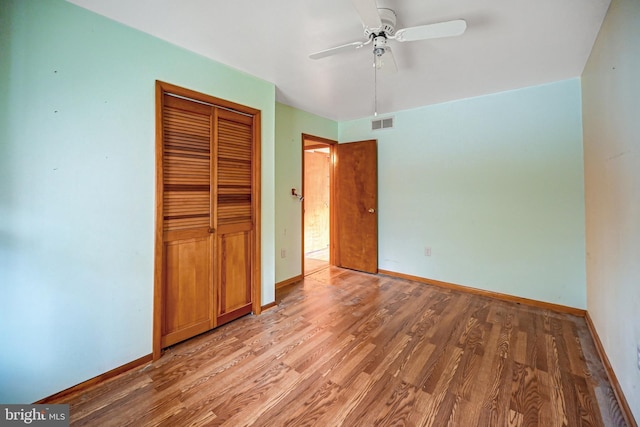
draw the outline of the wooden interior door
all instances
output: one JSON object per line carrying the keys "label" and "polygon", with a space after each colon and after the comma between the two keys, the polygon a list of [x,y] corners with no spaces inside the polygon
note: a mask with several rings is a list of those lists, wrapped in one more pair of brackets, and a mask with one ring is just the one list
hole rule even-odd
{"label": "wooden interior door", "polygon": [[211,165],[210,160],[213,135],[211,129],[212,107],[163,93],[162,123],[163,143],[159,168],[162,173],[162,230],[163,242],[162,273],[163,316],[161,328],[162,347],[166,347],[210,329],[214,327],[212,262],[214,250],[214,242],[211,232],[212,217],[211,188]]}
{"label": "wooden interior door", "polygon": [[377,274],[378,247],[377,228],[377,140],[364,141],[340,144],[336,144],[337,158],[335,167],[336,183],[336,234],[337,238],[336,251],[336,265],[346,268]]}

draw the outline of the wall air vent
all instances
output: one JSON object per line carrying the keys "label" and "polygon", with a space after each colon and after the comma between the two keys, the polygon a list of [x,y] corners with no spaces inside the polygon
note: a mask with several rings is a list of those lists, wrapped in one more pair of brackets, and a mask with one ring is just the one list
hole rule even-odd
{"label": "wall air vent", "polygon": [[373,131],[393,128],[394,117],[389,117],[387,118],[383,118],[372,120],[371,125],[371,130]]}

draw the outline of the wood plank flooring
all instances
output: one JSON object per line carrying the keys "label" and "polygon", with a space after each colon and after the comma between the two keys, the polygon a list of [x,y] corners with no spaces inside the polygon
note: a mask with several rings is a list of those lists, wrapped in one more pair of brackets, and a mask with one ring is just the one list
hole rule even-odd
{"label": "wood plank flooring", "polygon": [[55,403],[69,403],[72,425],[119,426],[123,425],[300,426],[623,426],[624,422],[583,319],[391,277],[376,276],[330,267],[306,277],[304,281],[282,289],[278,295],[278,305],[259,316],[247,316],[167,350],[160,360]]}
{"label": "wood plank flooring", "polygon": [[306,253],[304,259],[304,276],[306,276],[324,268],[329,267],[329,252],[328,248],[322,250]]}

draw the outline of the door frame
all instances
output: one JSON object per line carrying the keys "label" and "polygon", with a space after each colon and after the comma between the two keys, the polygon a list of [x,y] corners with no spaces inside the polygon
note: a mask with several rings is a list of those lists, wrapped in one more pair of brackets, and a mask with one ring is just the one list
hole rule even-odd
{"label": "door frame", "polygon": [[162,356],[162,342],[163,306],[164,302],[163,287],[164,236],[163,223],[164,197],[163,184],[164,180],[163,171],[163,132],[162,115],[164,94],[167,93],[194,100],[215,107],[232,110],[253,117],[253,138],[254,142],[252,186],[254,190],[252,200],[254,215],[251,258],[253,268],[251,272],[252,280],[252,310],[254,314],[260,314],[262,309],[261,302],[261,111],[256,109],[161,81],[155,80],[155,187],[154,276],[152,351],[154,361]]}
{"label": "door frame", "polygon": [[[305,193],[305,149],[313,148],[315,144],[322,147],[329,146],[330,155],[329,178],[329,202],[330,206],[329,213],[329,221],[330,225],[329,238],[329,265],[335,265],[335,205],[334,201],[335,185],[335,173],[334,169],[335,159],[335,147],[338,143],[337,141],[308,134],[302,133],[301,138],[301,154],[302,174],[301,183],[302,181],[303,197]],[[301,274],[303,278],[305,273],[304,266],[305,254],[304,250],[305,246],[305,207],[303,198],[302,202],[301,217]],[[310,146],[305,146],[306,141],[312,142]]]}

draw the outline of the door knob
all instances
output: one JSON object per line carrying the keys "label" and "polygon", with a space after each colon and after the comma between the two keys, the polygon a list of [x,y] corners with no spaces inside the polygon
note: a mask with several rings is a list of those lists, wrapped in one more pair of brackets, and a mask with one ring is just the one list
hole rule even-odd
{"label": "door knob", "polygon": [[367,211],[370,213],[375,213],[375,209],[373,208],[371,208]]}

